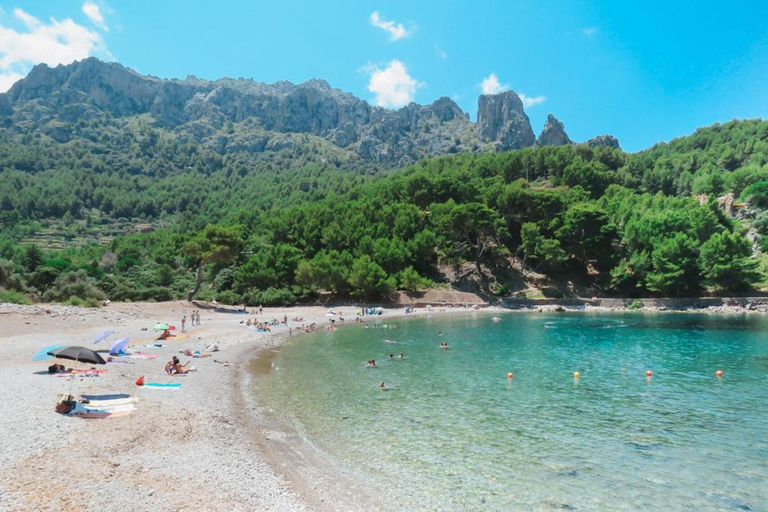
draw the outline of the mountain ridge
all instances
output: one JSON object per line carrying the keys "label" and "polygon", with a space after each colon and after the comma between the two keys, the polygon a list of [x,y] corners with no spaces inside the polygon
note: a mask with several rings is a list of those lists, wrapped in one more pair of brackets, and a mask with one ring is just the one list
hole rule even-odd
{"label": "mountain ridge", "polygon": [[[479,97],[477,123],[450,98],[442,96],[427,106],[412,102],[396,110],[371,105],[365,100],[333,87],[326,80],[314,78],[300,84],[283,81],[267,84],[244,78],[222,78],[211,81],[189,76],[184,79],[165,79],[141,74],[120,64],[89,58],[53,68],[41,63],[0,96],[0,125],[13,131],[25,127],[43,131],[59,142],[67,142],[73,133],[69,126],[83,119],[91,119],[106,115],[117,117],[148,116],[156,126],[176,131],[198,143],[214,143],[227,123],[250,123],[248,138],[270,132],[289,134],[305,133],[321,137],[356,158],[389,167],[402,167],[422,158],[453,153],[502,151],[534,146],[536,139],[519,96],[512,90]],[[266,150],[259,144],[234,144],[252,150]],[[602,145],[603,139],[591,139],[588,144]]]}

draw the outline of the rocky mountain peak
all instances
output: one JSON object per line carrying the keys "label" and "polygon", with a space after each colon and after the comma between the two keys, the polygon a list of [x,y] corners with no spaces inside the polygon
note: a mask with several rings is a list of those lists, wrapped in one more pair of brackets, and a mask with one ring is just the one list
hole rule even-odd
{"label": "rocky mountain peak", "polygon": [[480,134],[484,141],[495,141],[498,150],[518,149],[531,146],[536,142],[528,117],[525,113],[522,101],[514,91],[509,90],[498,94],[486,95],[481,95],[478,100],[478,113],[477,122]]}
{"label": "rocky mountain peak", "polygon": [[441,121],[449,121],[458,118],[463,118],[469,121],[469,115],[461,109],[461,108],[453,99],[446,97],[442,97],[434,101],[430,106],[430,108]]}
{"label": "rocky mountain peak", "polygon": [[537,146],[558,146],[572,144],[572,142],[565,131],[563,123],[558,120],[554,115],[549,113],[545,125],[536,143]]}

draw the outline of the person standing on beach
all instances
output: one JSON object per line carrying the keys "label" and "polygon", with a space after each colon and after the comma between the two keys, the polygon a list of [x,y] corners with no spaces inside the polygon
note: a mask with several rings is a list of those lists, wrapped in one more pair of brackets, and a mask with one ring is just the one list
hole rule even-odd
{"label": "person standing on beach", "polygon": [[182,333],[187,332],[185,331],[186,319],[186,315],[183,315],[182,320],[181,318]]}

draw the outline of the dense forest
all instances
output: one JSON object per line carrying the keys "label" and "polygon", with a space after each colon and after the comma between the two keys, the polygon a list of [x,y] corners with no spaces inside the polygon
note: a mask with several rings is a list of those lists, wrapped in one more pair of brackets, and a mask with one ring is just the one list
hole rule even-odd
{"label": "dense forest", "polygon": [[[501,296],[525,292],[534,276],[542,293],[562,296],[577,293],[576,282],[592,293],[620,296],[688,296],[750,292],[767,278],[761,236],[768,226],[768,121],[736,121],[704,128],[691,135],[630,155],[618,149],[580,145],[529,148],[496,154],[471,153],[432,158],[400,170],[388,172],[345,163],[330,145],[309,135],[267,158],[248,152],[221,155],[209,147],[180,141],[173,133],[134,121],[115,128],[115,122],[95,119],[79,127],[90,135],[61,144],[37,133],[3,133],[0,142],[0,301],[42,300],[92,304],[100,300],[163,300],[186,297],[189,290],[220,302],[274,305],[316,299],[320,293],[379,301],[395,290],[416,291],[435,286],[452,286],[467,275],[478,293]],[[95,233],[96,238],[54,249],[25,241],[53,226],[71,240],[84,233]],[[100,228],[119,221],[153,224],[152,233],[124,232],[96,244]],[[731,193],[736,200],[725,207],[716,198]]]}

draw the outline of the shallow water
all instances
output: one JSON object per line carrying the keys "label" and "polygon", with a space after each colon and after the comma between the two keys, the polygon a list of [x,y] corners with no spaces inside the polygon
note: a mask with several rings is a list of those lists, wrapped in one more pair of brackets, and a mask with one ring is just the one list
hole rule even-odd
{"label": "shallow water", "polygon": [[[352,326],[300,338],[277,354],[272,374],[257,379],[260,398],[315,446],[350,471],[368,474],[378,481],[399,510],[494,510],[677,511],[768,510],[768,319],[752,316],[729,317],[680,314],[504,314],[497,323],[484,313],[455,317],[421,318],[396,322],[396,329]],[[389,360],[388,354],[403,351],[406,359]],[[376,358],[378,368],[366,368],[365,361]],[[377,386],[383,380],[389,390],[383,393]],[[449,343],[449,350],[439,349],[441,340]],[[724,370],[724,378],[715,378],[716,369]]]}

